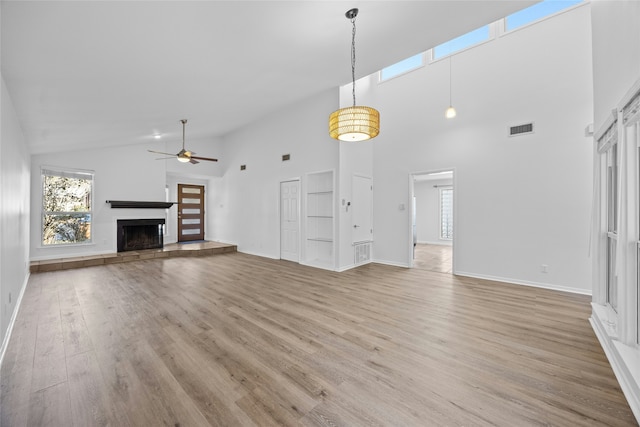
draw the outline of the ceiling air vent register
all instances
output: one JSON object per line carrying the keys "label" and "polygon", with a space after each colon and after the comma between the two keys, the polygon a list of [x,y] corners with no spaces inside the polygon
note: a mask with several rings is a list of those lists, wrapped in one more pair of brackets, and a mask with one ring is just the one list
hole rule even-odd
{"label": "ceiling air vent register", "polygon": [[518,136],[520,135],[533,133],[534,125],[533,123],[528,123],[519,125],[509,127],[509,136]]}

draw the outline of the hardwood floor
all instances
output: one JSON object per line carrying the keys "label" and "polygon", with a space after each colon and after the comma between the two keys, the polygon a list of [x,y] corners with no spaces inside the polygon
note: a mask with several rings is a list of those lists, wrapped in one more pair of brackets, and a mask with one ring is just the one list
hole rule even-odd
{"label": "hardwood floor", "polygon": [[31,275],[1,371],[1,426],[85,426],[102,425],[125,426],[250,426],[254,425],[353,426],[539,426],[631,426],[637,424],[587,320],[590,313],[589,297],[435,273],[373,264],[338,274],[289,263],[236,253],[209,257],[155,259]]}
{"label": "hardwood floor", "polygon": [[416,244],[414,254],[414,268],[424,269],[425,270],[452,274],[452,246],[425,244]]}

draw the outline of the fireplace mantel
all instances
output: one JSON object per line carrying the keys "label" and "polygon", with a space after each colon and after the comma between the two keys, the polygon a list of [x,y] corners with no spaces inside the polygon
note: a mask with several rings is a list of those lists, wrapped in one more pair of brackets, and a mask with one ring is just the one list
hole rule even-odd
{"label": "fireplace mantel", "polygon": [[143,201],[128,201],[112,200],[108,200],[105,202],[110,204],[112,208],[134,208],[157,209],[166,209],[170,208],[174,204],[177,202],[165,202]]}

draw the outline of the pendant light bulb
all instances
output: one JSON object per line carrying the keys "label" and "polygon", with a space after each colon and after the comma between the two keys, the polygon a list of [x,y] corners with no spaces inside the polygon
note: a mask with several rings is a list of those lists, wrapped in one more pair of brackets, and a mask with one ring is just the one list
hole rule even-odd
{"label": "pendant light bulb", "polygon": [[455,109],[453,106],[449,106],[447,109],[445,114],[446,118],[450,119],[456,117],[456,113],[457,114]]}

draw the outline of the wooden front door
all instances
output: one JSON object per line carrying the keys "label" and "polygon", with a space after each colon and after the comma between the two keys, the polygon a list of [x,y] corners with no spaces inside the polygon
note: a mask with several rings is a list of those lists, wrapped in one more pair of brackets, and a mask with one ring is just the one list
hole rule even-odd
{"label": "wooden front door", "polygon": [[200,240],[204,240],[204,194],[205,190],[204,186],[185,184],[178,184],[178,242]]}

